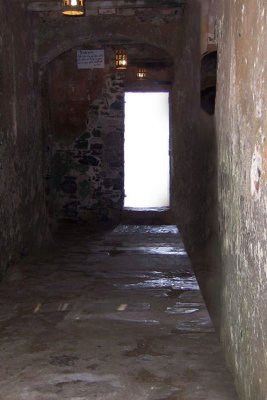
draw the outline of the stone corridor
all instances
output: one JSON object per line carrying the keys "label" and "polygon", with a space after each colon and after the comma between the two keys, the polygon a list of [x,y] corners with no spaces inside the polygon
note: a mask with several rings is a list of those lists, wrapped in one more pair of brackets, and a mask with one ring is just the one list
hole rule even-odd
{"label": "stone corridor", "polygon": [[45,400],[56,399],[79,400],[127,400],[237,400],[230,377],[225,367],[214,331],[177,229],[173,225],[155,226],[120,225],[114,229],[93,233],[83,226],[73,226],[69,229],[62,228],[55,240],[54,246],[32,257],[25,257],[23,263],[10,269],[0,287],[0,312],[1,384],[0,400]]}

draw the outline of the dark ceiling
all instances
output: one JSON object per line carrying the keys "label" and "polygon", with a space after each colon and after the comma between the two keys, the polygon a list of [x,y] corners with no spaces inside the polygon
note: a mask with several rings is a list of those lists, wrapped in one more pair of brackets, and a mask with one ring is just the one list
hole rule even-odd
{"label": "dark ceiling", "polygon": [[[85,0],[86,9],[90,10],[97,9],[107,10],[107,14],[109,10],[123,8],[174,8],[179,7],[186,3],[186,0],[92,0]],[[58,10],[61,6],[61,0],[48,0],[44,1],[36,0],[23,0],[22,2],[27,4],[28,11],[54,11]],[[21,2],[21,0],[12,0],[15,2]]]}

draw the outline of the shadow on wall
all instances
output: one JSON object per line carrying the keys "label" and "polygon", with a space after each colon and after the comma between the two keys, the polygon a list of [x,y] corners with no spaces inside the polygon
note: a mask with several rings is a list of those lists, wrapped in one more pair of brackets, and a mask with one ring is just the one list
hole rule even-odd
{"label": "shadow on wall", "polygon": [[[201,61],[200,86],[200,93],[201,107],[199,123],[199,143],[195,145],[194,150],[195,153],[194,158],[195,168],[201,168],[202,171],[199,184],[199,189],[196,199],[195,210],[200,209],[200,213],[198,214],[197,233],[200,237],[199,246],[195,253],[192,255],[195,271],[207,305],[215,326],[218,330],[220,322],[220,299],[221,276],[218,246],[218,221],[217,166],[218,161],[217,156],[217,141],[214,118],[216,98],[217,64],[217,52],[214,51],[204,55]],[[199,204],[205,204],[201,208]]]}
{"label": "shadow on wall", "polygon": [[210,115],[214,115],[215,110],[216,90],[216,82],[217,60],[217,51],[214,51],[203,56],[201,63],[201,107],[204,111]]}
{"label": "shadow on wall", "polygon": [[218,203],[217,164],[218,160],[217,153],[217,141],[214,116],[202,111],[201,110],[199,124],[200,135],[202,139],[198,146],[198,150],[196,150],[195,161],[201,169],[202,175],[198,183],[199,189],[196,199],[195,209],[200,211],[197,217],[195,235],[199,235],[199,241],[192,254],[192,258],[194,269],[202,291],[203,296],[213,320],[214,325],[218,330],[220,321],[220,306],[221,274],[219,258],[218,237]]}
{"label": "shadow on wall", "polygon": [[[183,239],[204,297],[215,326],[218,328],[220,323],[221,279],[218,246],[218,230],[217,167],[217,140],[214,117],[216,96],[217,52],[206,53],[201,60],[197,52],[199,43],[197,41],[190,54],[185,51],[184,57],[185,61],[181,67],[181,78],[177,81],[176,96],[173,100],[173,105],[179,104],[182,116],[173,112],[174,120],[174,126],[177,130],[173,149],[176,156],[173,160],[175,172],[179,171],[180,175],[175,180],[175,216],[182,233]],[[186,86],[181,87],[181,82],[187,82]]]}

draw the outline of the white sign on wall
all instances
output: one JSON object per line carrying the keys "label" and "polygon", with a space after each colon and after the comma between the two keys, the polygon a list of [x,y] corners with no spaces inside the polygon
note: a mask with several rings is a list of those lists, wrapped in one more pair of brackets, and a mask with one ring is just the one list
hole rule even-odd
{"label": "white sign on wall", "polygon": [[78,69],[89,69],[100,68],[104,68],[104,50],[77,50],[77,65]]}

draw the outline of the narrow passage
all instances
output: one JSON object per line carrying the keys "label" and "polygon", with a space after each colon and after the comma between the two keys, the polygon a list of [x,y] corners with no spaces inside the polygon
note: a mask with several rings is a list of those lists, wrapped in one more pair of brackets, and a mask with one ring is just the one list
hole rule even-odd
{"label": "narrow passage", "polygon": [[62,230],[53,248],[10,269],[4,281],[0,285],[0,342],[1,359],[0,374],[0,400],[92,400],[237,400],[232,381],[225,367],[215,334],[182,242],[175,226],[147,226],[121,225],[107,232],[91,233],[84,227],[73,227],[69,230]]}

